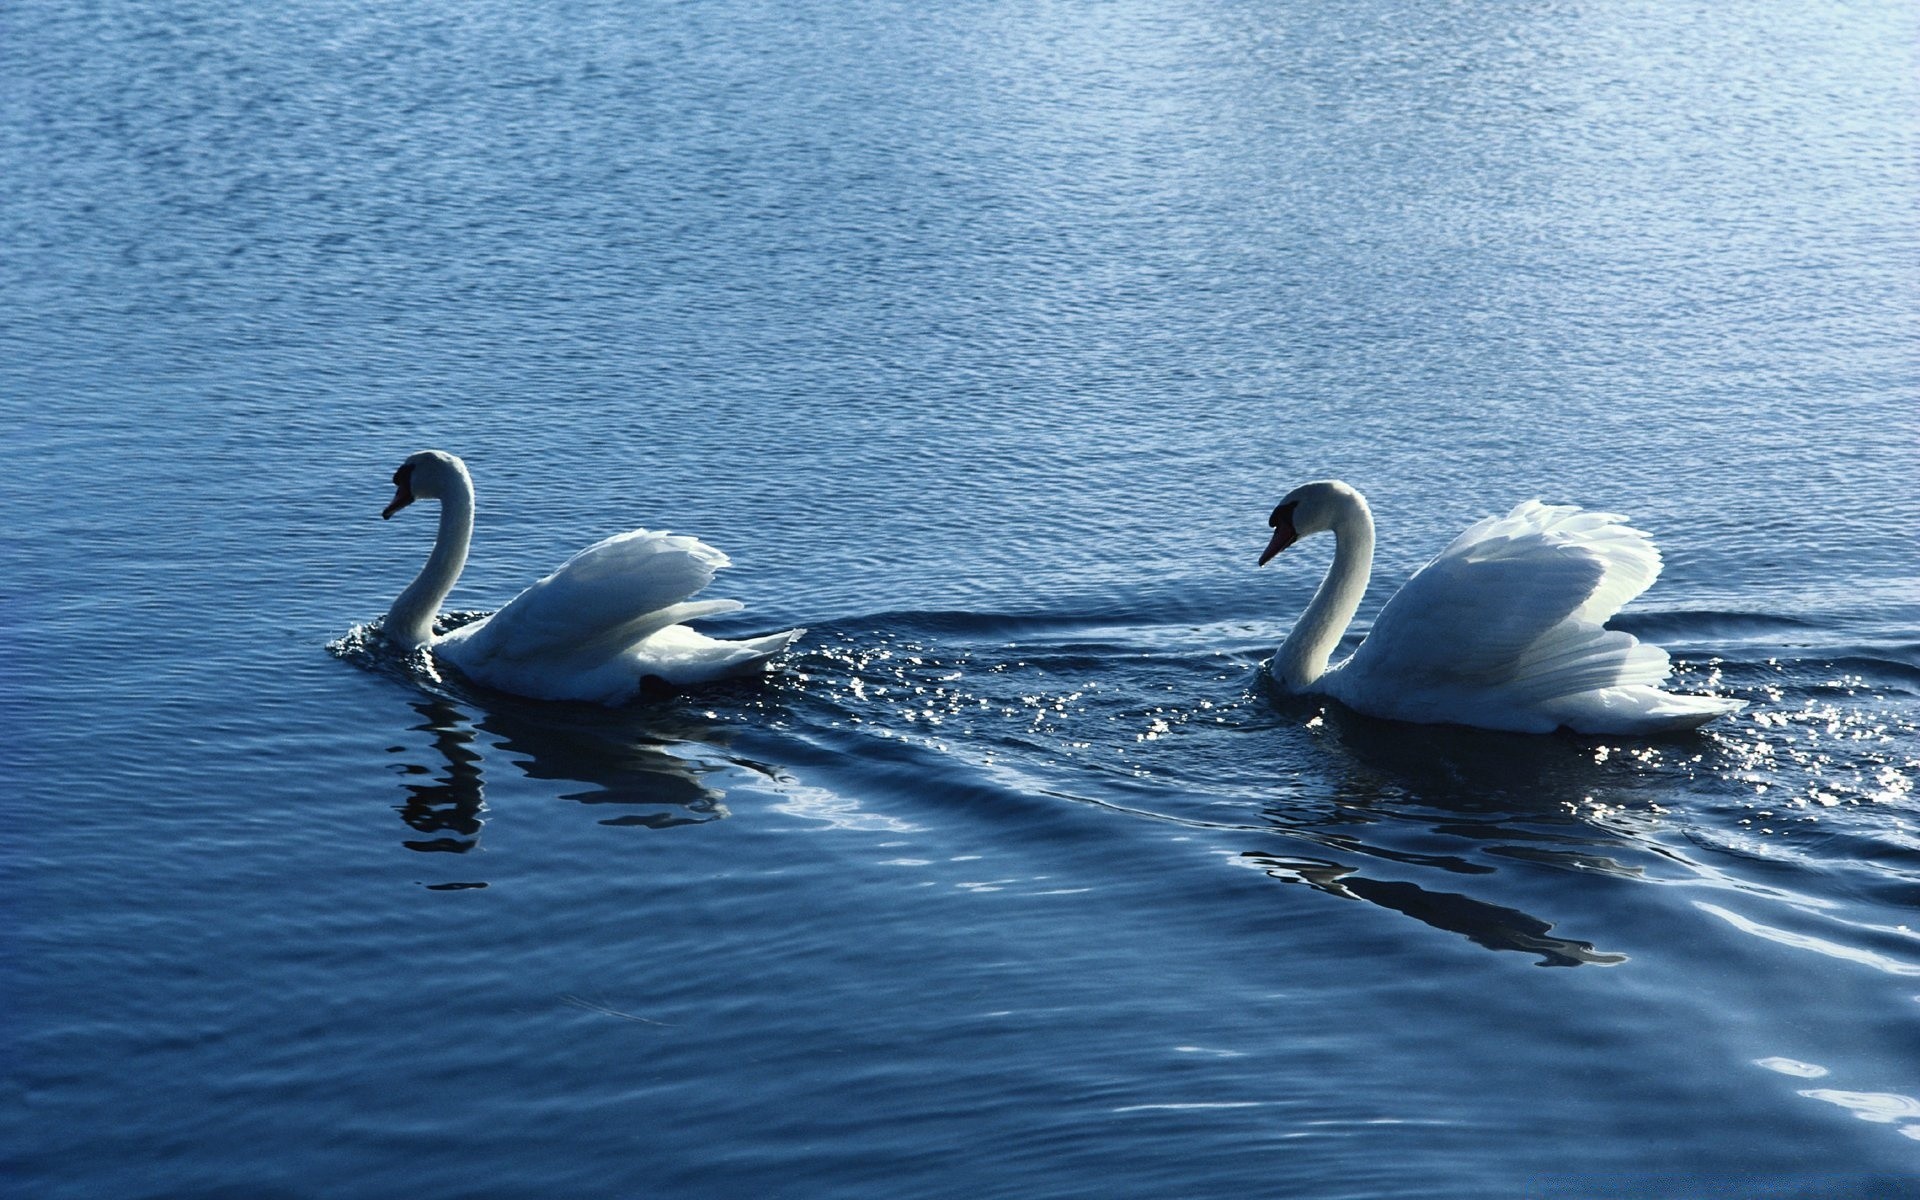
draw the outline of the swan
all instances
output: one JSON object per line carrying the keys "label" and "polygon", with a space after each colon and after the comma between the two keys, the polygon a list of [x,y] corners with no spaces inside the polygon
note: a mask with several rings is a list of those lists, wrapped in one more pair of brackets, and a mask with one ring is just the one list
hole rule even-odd
{"label": "swan", "polygon": [[383,622],[383,635],[408,651],[425,649],[482,685],[536,699],[589,701],[612,705],[632,700],[650,678],[678,687],[756,672],[806,631],[800,628],[738,641],[712,639],[679,622],[744,608],[737,600],[688,601],[730,562],[724,553],[690,537],[639,529],[607,538],[581,551],[488,616],[442,634],[434,633],[434,617],[465,566],[474,518],[474,487],[463,460],[444,451],[428,450],[409,456],[393,474],[396,494],[380,515],[386,520],[418,499],[440,500],[438,535],[425,567],[393,603]]}
{"label": "swan", "polygon": [[1272,538],[1258,561],[1262,566],[1300,538],[1329,530],[1335,536],[1334,560],[1310,603],[1267,666],[1272,677],[1289,692],[1331,696],[1356,712],[1405,722],[1459,724],[1504,731],[1639,735],[1688,729],[1745,707],[1745,701],[1662,691],[1669,667],[1667,653],[1603,623],[1653,583],[1661,568],[1660,554],[1644,532],[1628,527],[1620,516],[1527,500],[1503,517],[1487,517],[1470,526],[1404,584],[1380,611],[1363,643],[1341,663],[1327,664],[1369,585],[1375,526],[1363,495],[1343,481],[1305,483],[1288,494],[1271,513]]}

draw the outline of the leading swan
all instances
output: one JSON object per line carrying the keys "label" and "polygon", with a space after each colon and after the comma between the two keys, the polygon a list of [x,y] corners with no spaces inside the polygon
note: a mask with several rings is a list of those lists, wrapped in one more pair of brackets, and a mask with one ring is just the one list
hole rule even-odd
{"label": "leading swan", "polygon": [[1269,664],[1270,674],[1289,692],[1327,694],[1360,713],[1409,722],[1462,724],[1497,730],[1545,733],[1562,727],[1589,734],[1645,734],[1688,729],[1744,707],[1743,701],[1662,691],[1669,666],[1667,653],[1603,624],[1656,579],[1662,559],[1645,533],[1627,526],[1619,516],[1527,501],[1503,517],[1477,521],[1409,579],[1381,610],[1364,642],[1345,660],[1330,667],[1329,660],[1369,584],[1375,527],[1365,498],[1343,481],[1317,481],[1296,488],[1272,511],[1272,538],[1259,560],[1261,566],[1302,537],[1331,530],[1336,540],[1332,565],[1305,611]]}
{"label": "leading swan", "polygon": [[438,499],[441,505],[438,533],[426,566],[394,602],[384,620],[384,636],[408,650],[425,648],[480,684],[536,699],[623,703],[638,695],[648,677],[679,687],[754,672],[805,632],[801,628],[740,641],[715,640],[684,626],[682,621],[744,608],[734,600],[688,601],[730,562],[723,553],[693,538],[640,529],[610,537],[580,552],[491,615],[440,635],[433,632],[434,617],[464,568],[473,527],[474,491],[465,463],[454,455],[432,449],[411,455],[392,476],[397,493],[381,514],[385,520],[418,499]]}

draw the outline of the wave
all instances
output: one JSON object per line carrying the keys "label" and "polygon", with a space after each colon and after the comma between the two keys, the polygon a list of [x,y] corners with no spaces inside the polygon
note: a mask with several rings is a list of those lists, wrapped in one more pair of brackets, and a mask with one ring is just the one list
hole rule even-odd
{"label": "wave", "polygon": [[[1272,696],[1255,665],[1270,640],[1253,623],[1177,624],[1143,612],[1051,613],[893,609],[820,623],[769,677],[616,709],[542,705],[484,692],[385,642],[376,622],[356,627],[327,648],[337,656],[472,710],[429,721],[439,742],[481,737],[531,778],[553,781],[605,823],[665,829],[726,816],[722,795],[750,776],[787,799],[772,807],[816,819],[921,828],[952,820],[993,821],[1075,857],[1140,846],[1142,823],[1200,841],[1279,880],[1378,906],[1489,949],[1527,952],[1551,966],[1620,962],[1616,949],[1550,930],[1555,913],[1529,890],[1540,871],[1727,889],[1752,898],[1771,872],[1815,872],[1868,908],[1911,903],[1915,876],[1876,816],[1913,803],[1899,780],[1915,755],[1912,703],[1920,678],[1906,643],[1785,652],[1784,641],[1832,636],[1823,626],[1747,613],[1640,614],[1638,631],[1692,642],[1738,641],[1736,655],[1676,663],[1676,685],[1752,698],[1754,709],[1690,738],[1662,741],[1503,734],[1371,720],[1317,699]],[[410,787],[404,817],[416,832],[436,828],[432,849],[465,849],[479,838],[479,774],[462,766]],[[1852,933],[1824,924],[1830,942],[1855,945]],[[1615,936],[1601,921],[1586,936]]]}

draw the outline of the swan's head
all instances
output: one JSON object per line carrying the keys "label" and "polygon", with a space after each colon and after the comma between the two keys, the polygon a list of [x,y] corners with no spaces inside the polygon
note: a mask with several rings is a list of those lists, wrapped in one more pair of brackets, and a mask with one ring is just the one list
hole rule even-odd
{"label": "swan's head", "polygon": [[1324,480],[1304,484],[1291,491],[1273,510],[1269,522],[1274,532],[1268,545],[1260,557],[1258,565],[1263,565],[1302,537],[1332,530],[1352,512],[1366,510],[1365,501],[1357,490],[1339,480]]}
{"label": "swan's head", "polygon": [[417,499],[441,499],[457,492],[468,477],[464,463],[456,456],[436,450],[418,452],[406,459],[394,473],[395,496],[382,512],[382,518],[387,519]]}

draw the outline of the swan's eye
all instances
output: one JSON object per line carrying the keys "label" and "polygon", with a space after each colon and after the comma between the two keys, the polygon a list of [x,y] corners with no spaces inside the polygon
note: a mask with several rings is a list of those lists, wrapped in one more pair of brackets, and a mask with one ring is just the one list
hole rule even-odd
{"label": "swan's eye", "polygon": [[1283,523],[1291,524],[1293,511],[1297,506],[1297,502],[1284,502],[1274,509],[1269,520],[1270,527],[1280,528]]}
{"label": "swan's eye", "polygon": [[413,471],[413,464],[407,462],[395,471],[392,480],[396,487],[406,487]]}

